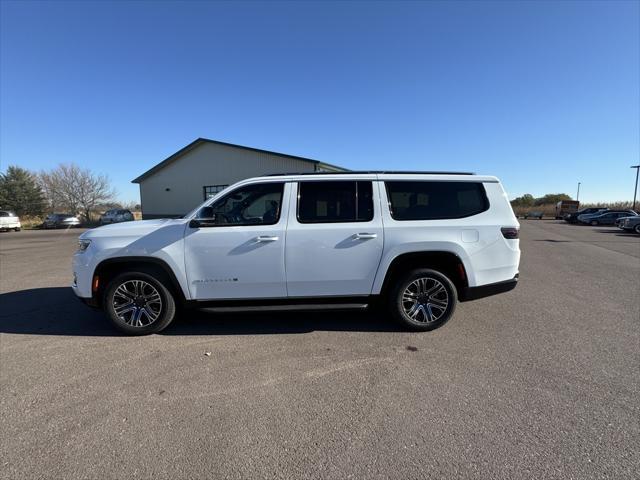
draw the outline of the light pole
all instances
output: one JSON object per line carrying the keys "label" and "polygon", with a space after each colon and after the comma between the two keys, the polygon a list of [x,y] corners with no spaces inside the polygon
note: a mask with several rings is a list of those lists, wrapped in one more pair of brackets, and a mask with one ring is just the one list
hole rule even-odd
{"label": "light pole", "polygon": [[579,201],[579,197],[580,189],[581,182],[578,182],[577,193],[576,197],[576,201]]}
{"label": "light pole", "polygon": [[637,193],[638,185],[638,175],[640,171],[640,165],[635,165],[637,166],[631,166],[631,168],[635,168],[636,170],[636,177],[635,184],[634,195],[633,206],[632,208],[635,212],[636,202]]}

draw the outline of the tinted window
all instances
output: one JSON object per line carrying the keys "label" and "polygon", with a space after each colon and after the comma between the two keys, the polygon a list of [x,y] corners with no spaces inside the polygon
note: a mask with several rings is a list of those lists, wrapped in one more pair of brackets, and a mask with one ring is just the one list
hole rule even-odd
{"label": "tinted window", "polygon": [[368,181],[324,181],[320,182],[300,182],[299,187],[298,220],[303,223],[367,222],[373,219],[373,212],[372,183]]}
{"label": "tinted window", "polygon": [[488,209],[488,201],[482,184],[469,182],[439,182],[417,181],[387,181],[386,185],[392,217],[397,220],[423,220],[459,218],[475,215]]}
{"label": "tinted window", "polygon": [[0,217],[6,217],[10,216],[9,213],[9,212],[4,211],[0,211]]}
{"label": "tinted window", "polygon": [[278,223],[280,215],[284,183],[267,183],[251,185],[233,191],[217,201],[212,205],[217,224],[224,225],[246,225],[261,224],[266,225]]}

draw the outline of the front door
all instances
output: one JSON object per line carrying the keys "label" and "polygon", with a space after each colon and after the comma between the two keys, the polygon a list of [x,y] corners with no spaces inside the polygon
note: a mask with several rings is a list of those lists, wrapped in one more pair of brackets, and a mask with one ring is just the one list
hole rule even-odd
{"label": "front door", "polygon": [[185,263],[190,292],[193,299],[198,300],[251,298],[277,298],[286,297],[286,284],[284,258],[284,246],[286,226],[288,215],[288,202],[283,201],[288,195],[289,184],[281,182],[265,182],[241,186],[229,192],[211,205],[199,226],[188,226],[185,235]]}
{"label": "front door", "polygon": [[367,295],[371,293],[373,282],[383,250],[383,231],[379,203],[373,200],[379,198],[378,185],[370,179],[354,180],[319,181],[302,181],[298,183],[297,207],[293,205],[290,209],[286,240],[286,253],[285,258],[288,295],[292,297],[345,296]]}

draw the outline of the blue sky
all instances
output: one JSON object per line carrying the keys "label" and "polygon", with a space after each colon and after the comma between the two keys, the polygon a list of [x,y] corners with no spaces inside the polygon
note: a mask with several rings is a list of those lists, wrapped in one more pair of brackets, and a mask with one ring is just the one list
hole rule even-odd
{"label": "blue sky", "polygon": [[640,3],[635,1],[579,2],[292,2],[288,3],[126,2],[0,2],[0,7],[0,168],[13,164],[37,170],[72,161],[110,176],[122,200],[138,199],[137,186],[129,181],[199,136],[314,158],[354,169],[467,170],[500,176],[510,196],[564,192],[575,195],[577,181],[582,181],[581,201],[631,200],[635,173],[628,166],[640,163]]}

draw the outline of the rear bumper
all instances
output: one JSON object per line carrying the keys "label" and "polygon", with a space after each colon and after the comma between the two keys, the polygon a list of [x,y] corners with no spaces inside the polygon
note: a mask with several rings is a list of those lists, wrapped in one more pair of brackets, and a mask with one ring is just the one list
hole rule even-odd
{"label": "rear bumper", "polygon": [[518,283],[519,274],[516,274],[514,278],[509,280],[473,287],[466,287],[461,293],[459,300],[462,301],[467,301],[474,300],[498,294],[507,292],[514,289]]}
{"label": "rear bumper", "polygon": [[8,230],[10,229],[21,228],[21,223],[19,222],[9,222],[11,223],[6,223],[0,224],[0,229]]}

